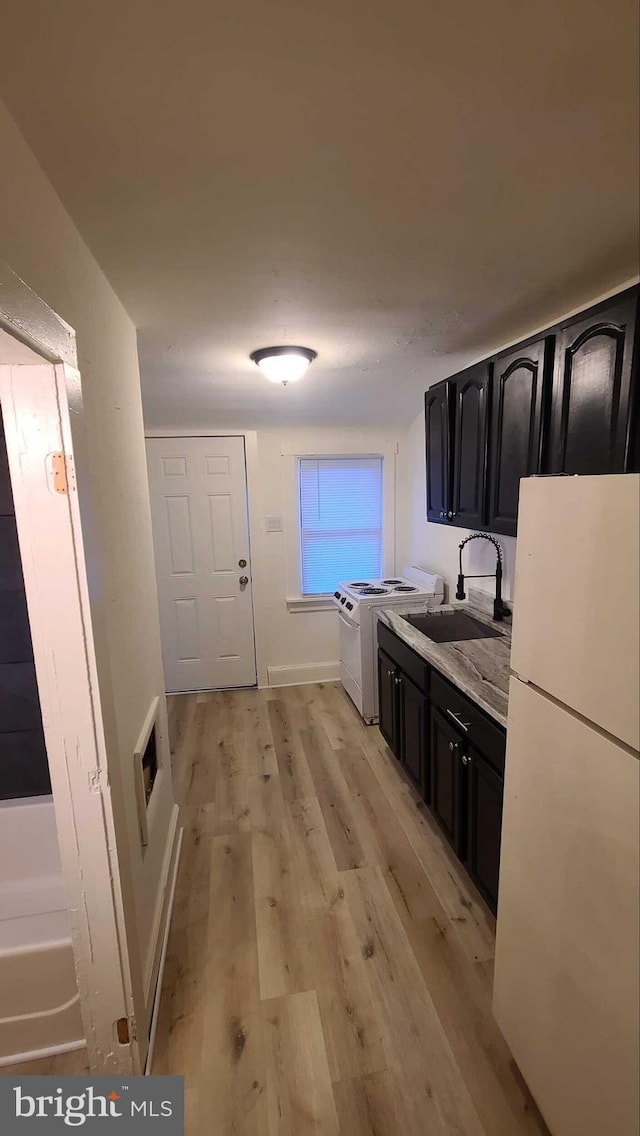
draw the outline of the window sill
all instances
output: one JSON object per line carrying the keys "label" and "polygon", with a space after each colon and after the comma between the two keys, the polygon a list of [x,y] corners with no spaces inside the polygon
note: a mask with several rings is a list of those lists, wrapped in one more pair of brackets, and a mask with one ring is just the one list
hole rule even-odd
{"label": "window sill", "polygon": [[327,611],[334,608],[333,596],[327,595],[319,595],[317,596],[302,596],[286,597],[286,603],[288,612],[295,613],[323,611]]}

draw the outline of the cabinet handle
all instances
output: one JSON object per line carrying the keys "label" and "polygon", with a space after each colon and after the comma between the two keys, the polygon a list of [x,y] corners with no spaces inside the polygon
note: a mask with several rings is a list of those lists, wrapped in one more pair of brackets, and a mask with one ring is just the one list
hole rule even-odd
{"label": "cabinet handle", "polygon": [[439,512],[440,517],[445,517],[446,515],[445,511],[444,510],[440,510],[440,514]]}
{"label": "cabinet handle", "polygon": [[463,754],[462,757],[462,763],[466,766],[471,764],[471,758],[469,755]]}
{"label": "cabinet handle", "polygon": [[446,714],[460,727],[466,732],[470,729],[471,723],[462,721],[458,714],[449,709],[446,709]]}
{"label": "cabinet handle", "polygon": [[396,686],[397,684],[397,686],[401,685],[401,680],[400,678],[396,676],[394,680]]}
{"label": "cabinet handle", "polygon": [[452,519],[455,514],[450,509],[447,513],[447,515],[448,519]]}
{"label": "cabinet handle", "polygon": [[449,741],[448,746],[450,751],[454,751],[458,749],[457,743],[453,743],[452,741]]}

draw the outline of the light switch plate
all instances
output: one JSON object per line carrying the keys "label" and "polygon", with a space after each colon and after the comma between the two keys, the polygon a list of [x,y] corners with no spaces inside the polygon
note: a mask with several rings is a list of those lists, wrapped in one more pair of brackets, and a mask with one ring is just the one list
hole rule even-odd
{"label": "light switch plate", "polygon": [[283,520],[281,516],[270,515],[266,517],[266,528],[267,532],[283,532]]}

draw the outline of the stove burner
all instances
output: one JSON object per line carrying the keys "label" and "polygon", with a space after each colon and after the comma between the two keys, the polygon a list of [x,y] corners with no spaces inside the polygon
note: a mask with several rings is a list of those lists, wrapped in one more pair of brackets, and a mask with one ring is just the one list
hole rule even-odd
{"label": "stove burner", "polygon": [[389,589],[382,587],[366,586],[361,589],[361,595],[379,595],[388,593]]}
{"label": "stove burner", "polygon": [[352,588],[365,588],[369,586],[369,581],[360,581],[358,582],[354,582],[347,585]]}
{"label": "stove burner", "polygon": [[394,587],[394,592],[405,593],[415,592],[418,589],[414,586],[403,584]]}
{"label": "stove burner", "polygon": [[381,582],[384,584],[391,585],[398,585],[402,584],[402,580],[400,579],[385,579]]}

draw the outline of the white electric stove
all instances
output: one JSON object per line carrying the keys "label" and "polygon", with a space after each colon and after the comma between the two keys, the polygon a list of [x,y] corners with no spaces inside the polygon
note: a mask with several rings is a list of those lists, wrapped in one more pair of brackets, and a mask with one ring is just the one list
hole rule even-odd
{"label": "white electric stove", "polygon": [[340,583],[334,594],[334,602],[339,611],[340,629],[340,675],[342,683],[366,723],[372,724],[378,721],[377,647],[377,618],[376,609],[410,602],[429,607],[441,605],[444,591],[442,577],[411,565],[397,576],[378,580],[357,580]]}

